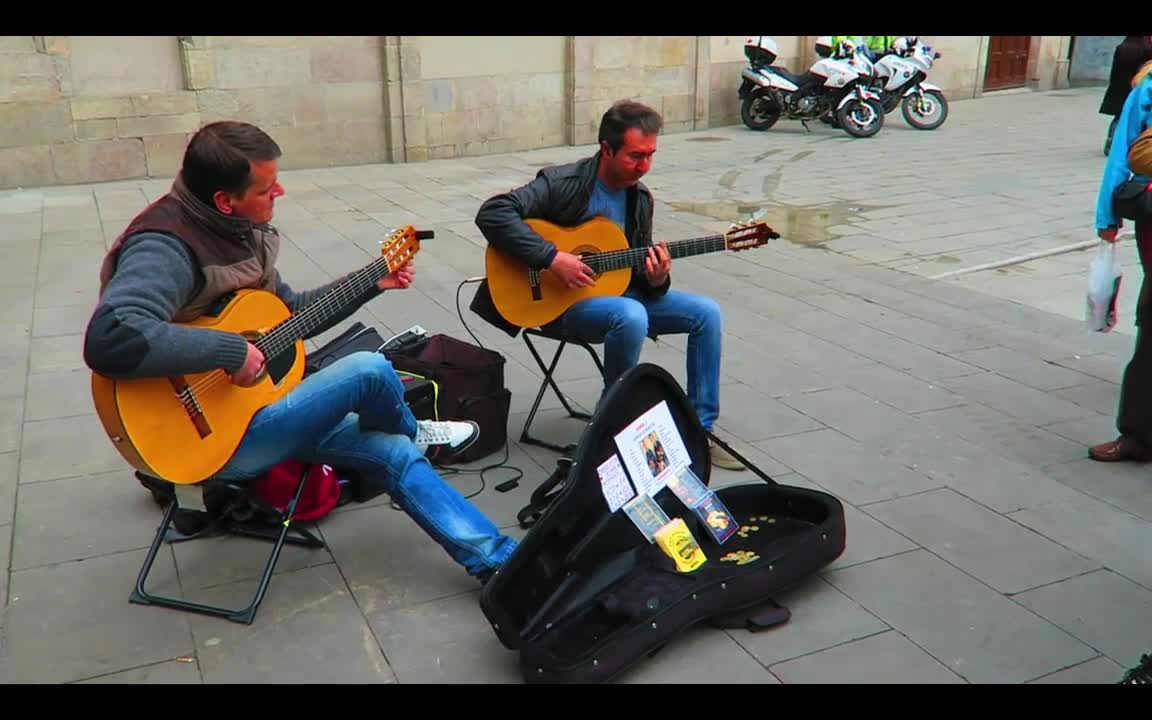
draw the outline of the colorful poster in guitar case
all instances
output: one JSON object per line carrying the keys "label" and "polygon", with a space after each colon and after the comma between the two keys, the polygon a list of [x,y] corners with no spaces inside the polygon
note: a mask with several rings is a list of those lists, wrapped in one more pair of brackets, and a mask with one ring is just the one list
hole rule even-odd
{"label": "colorful poster in guitar case", "polygon": [[614,437],[638,493],[653,496],[667,485],[669,478],[689,467],[691,459],[672,417],[666,401],[661,401],[639,417],[627,428]]}

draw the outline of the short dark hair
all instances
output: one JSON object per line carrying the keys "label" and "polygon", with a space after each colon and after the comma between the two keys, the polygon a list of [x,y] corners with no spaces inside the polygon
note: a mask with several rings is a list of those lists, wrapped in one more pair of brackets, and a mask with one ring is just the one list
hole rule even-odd
{"label": "short dark hair", "polygon": [[613,104],[603,116],[599,129],[598,142],[606,141],[613,152],[617,151],[622,146],[627,129],[638,128],[645,135],[658,134],[663,128],[663,120],[661,115],[649,106],[633,100],[620,100]]}
{"label": "short dark hair", "polygon": [[281,149],[269,135],[254,125],[238,121],[219,121],[206,124],[190,140],[184,154],[182,168],[183,182],[190,192],[204,203],[212,205],[215,192],[240,193],[251,184],[251,163],[277,160],[281,155]]}

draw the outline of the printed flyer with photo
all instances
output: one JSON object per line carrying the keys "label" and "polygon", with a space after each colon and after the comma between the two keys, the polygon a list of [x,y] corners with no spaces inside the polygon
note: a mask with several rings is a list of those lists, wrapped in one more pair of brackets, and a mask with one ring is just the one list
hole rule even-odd
{"label": "printed flyer with photo", "polygon": [[639,494],[653,496],[667,485],[669,478],[689,467],[691,460],[666,402],[662,401],[639,417],[627,428],[615,436],[616,444]]}

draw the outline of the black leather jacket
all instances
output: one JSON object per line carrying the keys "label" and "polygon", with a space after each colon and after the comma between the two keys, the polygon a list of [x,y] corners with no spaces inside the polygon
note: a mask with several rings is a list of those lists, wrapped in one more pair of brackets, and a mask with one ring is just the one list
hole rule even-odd
{"label": "black leather jacket", "polygon": [[[558,249],[521,221],[530,218],[542,219],[564,226],[574,226],[581,222],[595,186],[600,157],[598,153],[579,161],[540,170],[533,181],[519,188],[489,198],[479,209],[475,222],[487,241],[495,247],[519,258],[532,268],[543,269],[550,265]],[[627,202],[625,235],[631,247],[652,246],[653,200],[651,193],[641,182],[627,191]],[[493,304],[486,280],[478,288],[470,307],[479,316],[515,337],[520,329],[505,321]],[[652,287],[643,272],[634,271],[629,288],[638,290],[651,297],[661,297],[670,286],[670,277],[660,287]]]}

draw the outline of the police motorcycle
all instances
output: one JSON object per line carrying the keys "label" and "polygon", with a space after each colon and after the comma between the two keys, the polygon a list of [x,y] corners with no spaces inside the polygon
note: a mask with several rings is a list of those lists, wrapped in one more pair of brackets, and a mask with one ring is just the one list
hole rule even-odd
{"label": "police motorcycle", "polygon": [[871,74],[870,88],[879,95],[885,114],[891,113],[899,104],[906,122],[914,128],[921,130],[933,130],[941,126],[948,117],[949,106],[941,88],[926,81],[930,69],[942,53],[932,51],[931,47],[920,42],[917,35],[897,38],[888,52],[879,57],[874,63],[858,50],[853,58],[853,62],[863,74]]}
{"label": "police motorcycle", "polygon": [[760,131],[769,129],[781,119],[800,120],[807,129],[807,122],[829,115],[835,118],[837,126],[853,137],[864,138],[875,136],[883,126],[885,114],[878,94],[868,88],[869,75],[863,74],[851,61],[856,49],[853,42],[843,41],[835,54],[818,60],[804,74],[794,75],[785,69],[773,66],[778,56],[778,46],[771,36],[752,36],[745,41],[745,54],[751,64],[742,71],[742,83],[738,92],[741,102],[741,117],[747,128]]}

